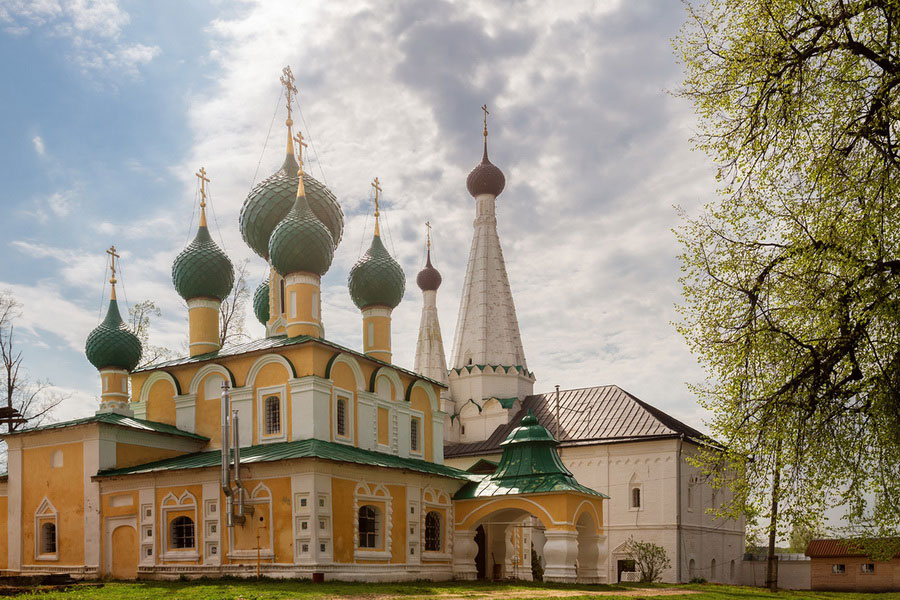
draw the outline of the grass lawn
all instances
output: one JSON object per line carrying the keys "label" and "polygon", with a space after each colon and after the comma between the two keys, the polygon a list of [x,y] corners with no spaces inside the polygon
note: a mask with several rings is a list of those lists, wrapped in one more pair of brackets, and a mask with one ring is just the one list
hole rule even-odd
{"label": "grass lawn", "polygon": [[423,598],[427,600],[500,600],[504,599],[527,600],[563,598],[567,600],[583,600],[591,598],[665,598],[692,600],[776,600],[900,600],[900,592],[881,594],[783,591],[775,594],[756,588],[714,585],[648,585],[634,584],[606,585],[580,585],[513,583],[455,582],[435,583],[424,582],[404,583],[329,583],[314,585],[307,581],[264,580],[260,581],[229,579],[225,580],[202,580],[179,582],[109,582],[101,587],[77,586],[67,591],[50,591],[36,595],[42,600],[160,600],[173,599],[198,600],[238,600],[385,599],[402,596]]}

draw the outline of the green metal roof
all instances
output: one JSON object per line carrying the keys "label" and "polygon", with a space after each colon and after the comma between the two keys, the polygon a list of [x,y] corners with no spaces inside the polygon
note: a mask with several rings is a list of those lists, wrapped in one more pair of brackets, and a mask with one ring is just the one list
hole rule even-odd
{"label": "green metal roof", "polygon": [[465,485],[455,494],[454,499],[467,499],[496,496],[554,492],[574,492],[607,498],[608,496],[580,484],[562,462],[557,451],[558,442],[554,439],[547,429],[540,425],[533,414],[529,412],[501,445],[504,449],[500,462],[495,472]]}
{"label": "green metal roof", "polygon": [[390,254],[384,246],[379,235],[374,235],[370,247],[351,269],[348,278],[348,286],[351,298],[358,308],[363,309],[367,307],[380,305],[395,308],[401,301],[405,291],[405,275],[400,265]]}
{"label": "green metal roof", "polygon": [[[464,480],[470,480],[473,476],[459,469],[418,459],[400,457],[378,452],[361,449],[346,445],[315,439],[256,445],[241,449],[241,464],[248,464],[306,458],[313,458],[387,468],[404,469],[445,477]],[[171,458],[131,467],[102,471],[97,475],[102,477],[161,472],[177,470],[217,467],[221,466],[221,450],[212,450]]]}
{"label": "green metal roof", "polygon": [[294,206],[275,228],[270,236],[268,248],[270,263],[282,276],[298,272],[306,272],[324,275],[330,267],[333,259],[335,244],[332,235],[327,227],[313,212],[305,195],[297,195]]}
{"label": "green metal roof", "polygon": [[316,342],[328,347],[392,368],[399,372],[428,382],[446,389],[447,385],[404,368],[385,362],[362,353],[323,339],[310,336],[287,337],[283,335],[277,335],[225,348],[212,352],[192,357],[188,356],[142,367],[133,371],[136,373],[152,371],[239,355],[262,350],[268,350],[310,342]]}
{"label": "green metal roof", "polygon": [[88,359],[98,370],[106,367],[117,367],[131,371],[138,363],[142,354],[141,344],[137,336],[129,330],[121,317],[116,300],[111,298],[107,313],[104,319],[88,336],[85,343],[85,352]]}
{"label": "green metal roof", "polygon": [[61,422],[25,429],[17,430],[3,435],[3,437],[38,431],[64,428],[94,423],[100,423],[116,425],[138,430],[149,431],[191,438],[203,441],[209,441],[207,437],[182,430],[172,425],[136,418],[114,413],[100,413],[84,418]]}
{"label": "green metal roof", "polygon": [[268,279],[261,282],[254,292],[253,301],[253,305],[254,313],[257,319],[261,324],[266,325],[270,317],[269,294],[270,289]]}

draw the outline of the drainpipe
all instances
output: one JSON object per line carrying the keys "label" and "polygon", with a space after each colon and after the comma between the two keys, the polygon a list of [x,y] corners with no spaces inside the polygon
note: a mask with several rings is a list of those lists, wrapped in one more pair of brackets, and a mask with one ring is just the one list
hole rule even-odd
{"label": "drainpipe", "polygon": [[237,498],[237,509],[234,517],[235,521],[242,524],[245,518],[245,495],[246,491],[241,480],[240,469],[240,449],[239,426],[239,413],[235,409],[232,414],[233,432],[234,462],[234,473],[235,491]]}
{"label": "drainpipe", "polygon": [[226,498],[226,527],[233,527],[233,502],[230,475],[230,452],[229,443],[230,439],[229,424],[229,418],[230,396],[228,382],[223,382],[222,387],[221,413],[222,417],[221,448],[222,461],[221,462],[221,485],[222,491]]}
{"label": "drainpipe", "polygon": [[676,466],[676,551],[676,577],[678,583],[682,582],[682,554],[681,550],[683,541],[682,536],[682,473],[683,447],[684,433],[679,435],[678,444]]}

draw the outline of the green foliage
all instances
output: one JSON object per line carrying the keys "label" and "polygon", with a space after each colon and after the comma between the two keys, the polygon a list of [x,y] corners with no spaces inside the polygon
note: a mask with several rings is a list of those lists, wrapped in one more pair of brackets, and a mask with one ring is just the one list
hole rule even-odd
{"label": "green foliage", "polygon": [[721,452],[707,449],[697,461],[717,486],[729,486],[735,494],[717,513],[729,516],[748,515],[751,524],[770,518],[773,474],[782,475],[774,493],[781,517],[778,536],[786,535],[788,524],[810,524],[830,506],[844,505],[856,531],[874,535],[894,532],[900,524],[900,229],[900,148],[896,139],[900,131],[900,3],[883,0],[712,0],[688,9],[689,18],[674,44],[687,72],[682,95],[693,101],[701,125],[695,144],[719,166],[720,195],[698,218],[686,216],[677,234],[682,244],[683,295],[680,330],[707,373],[707,382],[693,387],[702,405],[712,413],[711,432],[726,448]]}
{"label": "green foliage", "polygon": [[804,553],[808,545],[811,540],[826,537],[826,532],[819,524],[812,524],[798,523],[793,526],[789,540],[790,541],[789,552],[796,553]]}
{"label": "green foliage", "polygon": [[536,551],[533,544],[531,546],[531,565],[532,577],[533,581],[538,582],[542,582],[543,580],[544,569],[540,562],[540,560]]}
{"label": "green foliage", "polygon": [[631,536],[624,546],[625,556],[634,561],[640,582],[649,583],[660,581],[664,570],[671,568],[671,562],[663,546],[649,542],[637,541]]}

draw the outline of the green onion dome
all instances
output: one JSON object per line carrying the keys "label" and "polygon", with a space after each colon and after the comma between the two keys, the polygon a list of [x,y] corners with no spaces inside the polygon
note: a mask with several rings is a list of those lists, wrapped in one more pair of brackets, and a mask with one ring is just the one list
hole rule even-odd
{"label": "green onion dome", "polygon": [[270,317],[269,294],[270,289],[268,279],[265,279],[256,289],[253,298],[253,307],[255,315],[258,321],[264,325],[266,325]]}
{"label": "green onion dome", "polygon": [[281,222],[277,224],[269,239],[268,252],[272,266],[283,276],[297,272],[307,272],[322,275],[327,272],[331,264],[335,247],[330,231],[313,212],[305,195],[298,195],[295,200],[294,205]]}
{"label": "green onion dome", "polygon": [[186,300],[203,297],[214,298],[221,301],[231,292],[234,281],[234,273],[232,263],[211,237],[208,229],[205,224],[201,224],[194,239],[175,259],[172,269],[172,279],[178,294]]}
{"label": "green onion dome", "polygon": [[369,306],[380,305],[395,308],[400,302],[405,291],[405,276],[401,267],[388,252],[382,242],[380,236],[375,235],[369,248],[365,254],[351,269],[348,281],[351,298],[358,308],[362,309]]}
{"label": "green onion dome", "polygon": [[[268,261],[269,255],[269,239],[276,226],[281,222],[293,206],[298,186],[298,166],[294,155],[289,153],[280,169],[272,175],[255,186],[246,199],[240,213],[240,228],[244,241],[259,255]],[[342,237],[344,223],[342,210],[333,193],[321,183],[305,172],[303,178],[307,198],[312,211],[329,230],[336,248]]]}
{"label": "green onion dome", "polygon": [[121,368],[130,371],[138,364],[142,354],[141,344],[137,336],[128,329],[122,319],[114,296],[110,301],[108,311],[105,318],[87,337],[85,348],[86,355],[89,361],[98,369],[113,367]]}

